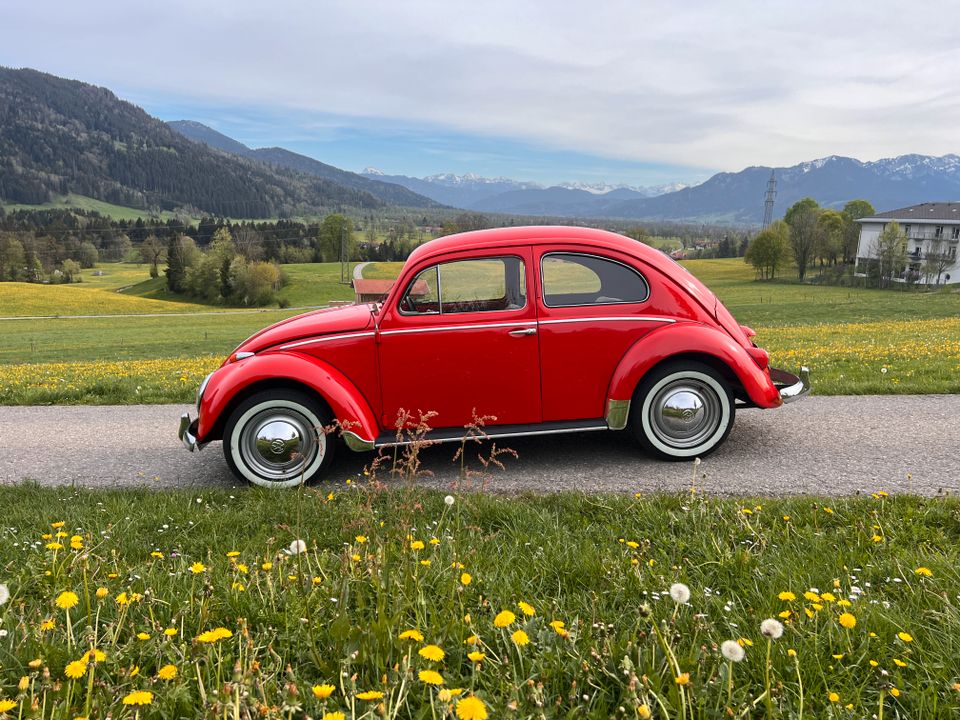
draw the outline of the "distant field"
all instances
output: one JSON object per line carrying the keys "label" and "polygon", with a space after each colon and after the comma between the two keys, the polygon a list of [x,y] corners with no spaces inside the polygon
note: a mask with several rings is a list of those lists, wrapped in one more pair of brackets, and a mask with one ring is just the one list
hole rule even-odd
{"label": "distant field", "polygon": [[30,283],[20,283],[2,282],[0,286],[0,317],[40,316],[140,314],[208,310],[208,307],[190,304],[174,304],[157,300],[126,295],[81,284],[59,285],[41,285]]}
{"label": "distant field", "polygon": [[3,208],[8,212],[23,210],[66,209],[70,208],[97,212],[105,216],[109,216],[119,220],[134,220],[141,218],[159,217],[164,220],[175,218],[175,214],[167,211],[153,212],[146,210],[116,205],[80,195],[70,194],[62,196],[57,196],[53,201],[38,205],[14,204],[4,204]]}

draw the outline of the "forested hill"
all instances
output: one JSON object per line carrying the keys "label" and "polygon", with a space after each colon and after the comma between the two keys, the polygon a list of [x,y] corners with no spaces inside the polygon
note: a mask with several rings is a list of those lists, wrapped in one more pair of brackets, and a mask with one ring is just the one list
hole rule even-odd
{"label": "forested hill", "polygon": [[0,68],[0,200],[13,203],[39,204],[70,192],[116,204],[148,210],[186,208],[216,215],[243,218],[287,216],[353,208],[374,209],[387,203],[364,190],[348,187],[325,178],[275,167],[233,155],[191,141],[132,104],[119,99],[107,89],[27,69]]}

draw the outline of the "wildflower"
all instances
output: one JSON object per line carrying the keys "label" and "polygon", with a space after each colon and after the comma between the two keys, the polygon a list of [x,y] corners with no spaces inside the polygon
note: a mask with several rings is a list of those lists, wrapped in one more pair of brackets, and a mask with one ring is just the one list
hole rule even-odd
{"label": "wildflower", "polygon": [[485,720],[488,716],[488,712],[485,705],[482,700],[473,695],[470,695],[458,701],[456,708],[456,713],[459,720]]}
{"label": "wildflower", "polygon": [[237,571],[238,571],[243,574],[248,574],[249,569],[247,565],[243,563],[237,563],[236,566]]}
{"label": "wildflower", "polygon": [[515,614],[508,610],[503,610],[495,616],[494,621],[493,620],[495,627],[502,628],[506,627],[515,622],[516,618]]}
{"label": "wildflower", "polygon": [[806,591],[804,594],[804,598],[811,602],[819,602],[821,599],[820,595],[812,591]]}
{"label": "wildflower", "polygon": [[367,537],[363,535],[357,535],[354,540],[358,543],[364,543],[367,541]]}
{"label": "wildflower", "polygon": [[9,587],[5,584],[0,584],[0,605],[2,605],[9,601],[10,596]]}
{"label": "wildflower", "polygon": [[444,503],[448,506],[452,506],[455,502],[455,498],[451,495],[447,495],[444,499]]}
{"label": "wildflower", "polygon": [[[351,555],[351,560],[354,562],[359,562],[362,558],[360,554],[355,553]],[[314,580],[319,580],[318,578],[314,578]],[[319,584],[319,581],[318,583],[315,584]]]}
{"label": "wildflower", "polygon": [[901,694],[898,688],[894,687],[891,687],[889,691],[890,695],[894,697],[894,698],[898,698]]}
{"label": "wildflower", "polygon": [[55,602],[58,607],[62,609],[69,609],[77,605],[79,601],[78,595],[70,591],[64,591],[56,598]]}
{"label": "wildflower", "polygon": [[690,591],[688,586],[682,583],[673,583],[669,589],[669,594],[676,604],[684,604],[688,602],[690,597]]}
{"label": "wildflower", "polygon": [[430,544],[435,546],[440,544],[440,542],[439,538],[433,537],[429,540]]}
{"label": "wildflower", "polygon": [[467,586],[472,582],[472,576],[468,573],[465,572],[461,574],[460,581],[462,585]]}
{"label": "wildflower", "polygon": [[420,564],[427,567],[431,566],[432,562],[431,560],[427,559],[420,561]]}
{"label": "wildflower", "polygon": [[638,549],[640,544],[635,541],[627,541],[625,544],[632,549]]}
{"label": "wildflower", "polygon": [[169,664],[160,668],[157,674],[159,679],[166,681],[174,679],[178,673],[176,666]]}
{"label": "wildflower", "polygon": [[70,679],[78,679],[84,676],[87,671],[87,662],[84,660],[76,660],[78,661],[73,661],[68,664],[65,669],[65,675]]}
{"label": "wildflower", "polygon": [[464,642],[465,645],[475,645],[479,643],[479,639],[477,635],[470,635]]}
{"label": "wildflower", "polygon": [[652,717],[652,713],[648,705],[642,703],[637,709],[638,717],[642,720],[648,720]]}
{"label": "wildflower", "polygon": [[41,622],[39,627],[41,631],[49,631],[54,629],[56,624],[54,619],[46,619]]}
{"label": "wildflower", "polygon": [[535,615],[535,610],[532,606],[525,602],[519,601],[517,605],[524,615],[531,616]]}
{"label": "wildflower", "polygon": [[270,571],[273,567],[273,563],[271,562],[263,562],[261,566],[262,570],[266,571]]}
{"label": "wildflower", "polygon": [[787,619],[791,617],[793,612],[789,610],[785,610],[778,613],[778,617],[782,619]]}
{"label": "wildflower", "polygon": [[872,659],[868,661],[871,667],[878,667],[879,663],[875,660]]}
{"label": "wildflower", "polygon": [[137,634],[137,638],[143,641],[145,641],[150,639],[150,635],[145,632],[141,632]]}
{"label": "wildflower", "polygon": [[59,550],[63,548],[62,544],[58,542],[51,542],[46,544],[46,548],[48,549],[55,550]]}
{"label": "wildflower", "polygon": [[57,521],[53,523],[51,523],[51,527],[55,529],[59,529],[65,526],[65,521]]}
{"label": "wildflower", "polygon": [[895,658],[893,661],[895,665],[896,665],[901,668],[905,668],[909,664],[899,659]]}
{"label": "wildflower", "polygon": [[788,656],[792,657],[796,657],[797,653],[795,649],[791,648],[787,651]]}
{"label": "wildflower", "polygon": [[169,637],[173,637],[177,635],[178,632],[176,628],[168,628],[163,631],[165,636]]}
{"label": "wildflower", "polygon": [[17,706],[17,702],[12,700],[0,699],[0,713],[5,713],[11,710]]}
{"label": "wildflower", "polygon": [[121,702],[125,705],[134,705],[138,706],[151,704],[153,699],[153,694],[148,691],[134,691],[125,696]]}
{"label": "wildflower", "polygon": [[913,641],[913,637],[908,633],[902,631],[897,633],[897,637],[903,642],[908,643]]}
{"label": "wildflower", "polygon": [[241,553],[238,551],[234,550],[226,553],[226,557],[230,558],[234,558],[239,557]]}
{"label": "wildflower", "polygon": [[334,685],[328,684],[324,684],[320,685],[316,685],[312,687],[312,693],[317,699],[324,700],[331,696],[335,689]]}
{"label": "wildflower", "polygon": [[356,698],[360,700],[368,701],[381,700],[384,696],[384,692],[371,690],[362,692],[356,694]]}
{"label": "wildflower", "polygon": [[674,678],[676,684],[681,686],[685,686],[689,684],[690,680],[690,675],[687,671]]}
{"label": "wildflower", "polygon": [[21,677],[18,683],[18,690],[22,691],[26,691],[30,684],[30,680],[29,676],[21,676]]}
{"label": "wildflower", "polygon": [[777,620],[770,618],[768,618],[761,623],[760,628],[762,634],[772,639],[778,639],[782,636],[784,629],[783,625]]}
{"label": "wildflower", "polygon": [[326,713],[322,716],[321,720],[345,720],[345,714],[342,712],[329,712],[331,713]]}
{"label": "wildflower", "polygon": [[833,602],[837,599],[832,593],[828,592],[823,592],[825,593],[821,593],[821,599],[828,602]]}
{"label": "wildflower", "polygon": [[933,577],[933,572],[929,568],[921,566],[916,569],[915,572],[918,575],[929,577]]}
{"label": "wildflower", "polygon": [[412,550],[417,551],[423,550],[425,546],[423,542],[419,540],[412,541],[410,546]]}
{"label": "wildflower", "polygon": [[418,630],[414,629],[410,629],[404,631],[399,634],[399,640],[413,640],[419,642],[423,641],[424,637]]}
{"label": "wildflower", "polygon": [[245,587],[242,583],[238,582],[233,582],[231,586],[231,589],[241,592],[245,591]]}
{"label": "wildflower", "polygon": [[206,570],[206,566],[199,562],[194,562],[190,567],[191,572],[194,574],[198,574],[202,573]]}
{"label": "wildflower", "polygon": [[468,657],[473,663],[478,663],[485,659],[485,653],[477,651],[473,651],[468,653]]}
{"label": "wildflower", "polygon": [[286,550],[287,554],[292,555],[297,555],[303,553],[307,551],[307,544],[302,540],[298,539],[291,542],[288,549]]}
{"label": "wildflower", "polygon": [[445,656],[445,652],[440,647],[431,644],[425,646],[418,651],[419,656],[431,661],[436,662],[442,661]]}
{"label": "wildflower", "polygon": [[98,663],[106,661],[106,654],[102,651],[96,648],[94,648],[85,653],[82,659],[85,662],[90,662],[91,660]]}
{"label": "wildflower", "polygon": [[126,592],[120,592],[116,597],[116,603],[121,606],[128,604],[129,600]]}
{"label": "wildflower", "polygon": [[883,537],[879,535],[875,534],[871,536],[871,540],[876,543],[879,543],[883,541]]}
{"label": "wildflower", "polygon": [[828,696],[829,701],[833,703],[839,702],[840,698],[838,694],[835,692],[830,692]]}
{"label": "wildflower", "polygon": [[420,681],[430,685],[444,685],[444,679],[440,673],[432,670],[421,670],[418,675]]}
{"label": "wildflower", "polygon": [[223,639],[231,638],[233,634],[230,630],[220,627],[215,629],[203,632],[195,639],[201,643],[211,644]]}
{"label": "wildflower", "polygon": [[784,591],[779,593],[778,598],[779,600],[788,602],[796,600],[796,595],[792,592],[788,591]]}
{"label": "wildflower", "polygon": [[105,587],[98,587],[95,594],[98,599],[103,599],[107,597],[110,591]]}
{"label": "wildflower", "polygon": [[525,631],[521,630],[516,630],[511,636],[511,638],[516,645],[520,646],[524,646],[529,644],[529,637]]}
{"label": "wildflower", "polygon": [[839,615],[838,621],[844,628],[848,629],[852,629],[856,624],[856,617],[850,613],[846,612]]}
{"label": "wildflower", "polygon": [[726,640],[721,645],[721,653],[723,657],[732,662],[741,662],[745,657],[745,652],[742,646],[737,642],[733,640]]}

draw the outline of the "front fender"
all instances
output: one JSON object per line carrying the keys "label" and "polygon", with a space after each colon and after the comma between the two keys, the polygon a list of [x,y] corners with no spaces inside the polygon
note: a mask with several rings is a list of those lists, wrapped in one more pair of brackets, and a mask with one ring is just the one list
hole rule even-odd
{"label": "front fender", "polygon": [[761,369],[745,349],[726,333],[706,325],[691,323],[675,323],[650,332],[637,341],[627,352],[614,373],[608,393],[609,401],[629,401],[641,379],[651,368],[673,356],[696,354],[710,356],[728,367],[737,377],[751,401],[758,407],[771,408],[780,406],[782,402],[779,392],[770,379],[768,371]]}
{"label": "front fender", "polygon": [[200,408],[197,435],[198,442],[206,442],[216,439],[213,435],[226,419],[223,415],[238,394],[259,383],[287,380],[301,384],[313,390],[328,404],[335,420],[345,425],[344,435],[352,449],[371,449],[379,431],[375,415],[365,397],[346,376],[334,367],[314,357],[291,352],[269,352],[224,365],[211,376],[204,390]]}

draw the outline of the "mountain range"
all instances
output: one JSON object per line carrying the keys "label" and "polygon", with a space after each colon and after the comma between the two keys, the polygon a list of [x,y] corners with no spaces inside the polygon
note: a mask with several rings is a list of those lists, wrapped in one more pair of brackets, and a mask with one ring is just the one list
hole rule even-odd
{"label": "mountain range", "polygon": [[863,198],[882,211],[924,202],[960,200],[960,156],[908,155],[868,162],[836,155],[787,167],[752,166],[738,172],[722,172],[695,186],[634,187],[571,183],[550,187],[504,178],[443,174],[421,178],[385,174],[372,168],[356,174],[279,147],[253,149],[202,124],[188,120],[164,123],[104,88],[31,70],[0,67],[0,201],[39,205],[57,196],[72,193],[149,211],[182,208],[229,217],[265,218],[400,206],[419,209],[448,207],[518,216],[752,224],[762,220],[765,190],[772,172],[778,185],[773,217],[781,217],[795,201],[810,196],[826,207],[842,207],[848,200]]}

